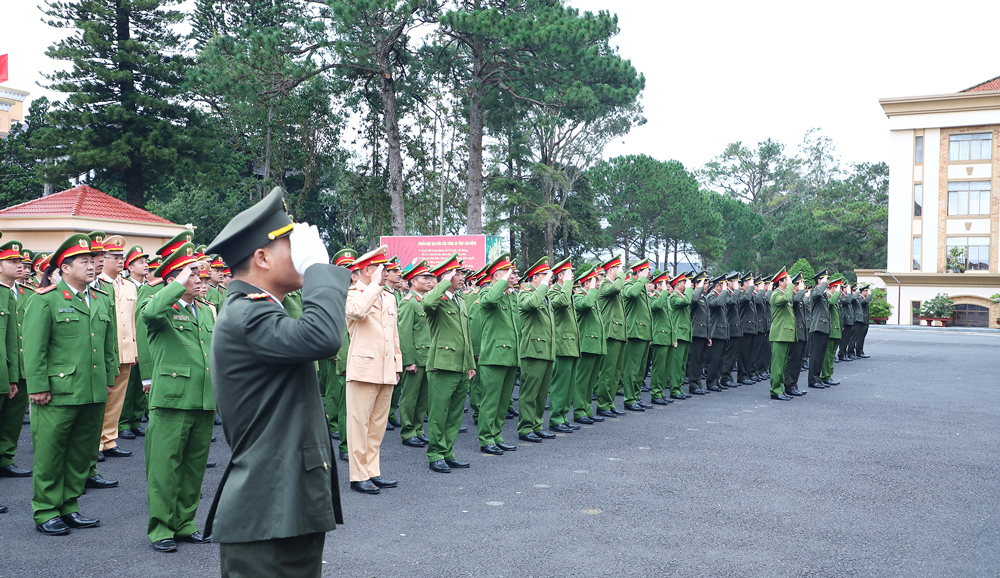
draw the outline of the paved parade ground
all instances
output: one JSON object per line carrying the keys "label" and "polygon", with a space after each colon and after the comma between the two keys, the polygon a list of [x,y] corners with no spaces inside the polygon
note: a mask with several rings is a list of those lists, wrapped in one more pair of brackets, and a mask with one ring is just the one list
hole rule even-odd
{"label": "paved parade ground", "polygon": [[[769,400],[766,381],[599,423],[539,445],[518,442],[513,421],[506,422],[505,439],[519,449],[499,457],[480,455],[470,413],[456,445],[457,458],[472,460],[472,468],[445,475],[429,472],[424,450],[401,446],[398,432],[387,432],[382,457],[382,476],[400,480],[400,486],[372,497],[348,491],[346,463],[338,461],[346,524],[327,535],[324,575],[340,577],[534,576],[891,577],[997,576],[1000,572],[1000,433],[1000,333],[871,328],[866,349],[872,358],[837,365],[835,376],[843,384],[787,402]],[[0,515],[1,576],[189,577],[219,575],[218,546],[180,544],[177,554],[154,553],[146,537],[147,508],[141,439],[120,442],[135,455],[98,464],[104,477],[121,481],[119,489],[89,491],[80,501],[82,514],[102,519],[102,527],[48,538],[36,533],[30,512],[31,482],[27,479],[0,479],[0,500],[11,512]],[[200,529],[229,454],[219,427],[210,455],[220,466],[207,471],[198,521]],[[16,463],[30,468],[32,453],[25,426]]]}

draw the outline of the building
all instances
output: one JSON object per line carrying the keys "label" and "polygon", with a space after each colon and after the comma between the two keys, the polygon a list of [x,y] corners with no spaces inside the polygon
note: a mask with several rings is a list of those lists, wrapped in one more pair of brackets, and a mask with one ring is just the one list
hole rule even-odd
{"label": "building", "polygon": [[129,244],[141,244],[147,252],[154,251],[168,240],[187,228],[131,205],[84,184],[67,190],[0,210],[0,230],[5,238],[17,238],[25,247],[35,251],[52,251],[72,234],[103,230],[109,235],[123,235]]}
{"label": "building", "polygon": [[1000,76],[957,93],[884,99],[879,100],[889,121],[889,186],[887,271],[856,271],[860,280],[871,280],[885,288],[894,310],[888,324],[916,324],[921,302],[946,292],[956,303],[955,325],[997,327],[1000,307],[989,298],[1000,291],[1000,219]]}
{"label": "building", "polygon": [[23,122],[24,118],[24,104],[29,92],[3,86],[0,86],[0,138],[5,138],[9,133],[13,124]]}

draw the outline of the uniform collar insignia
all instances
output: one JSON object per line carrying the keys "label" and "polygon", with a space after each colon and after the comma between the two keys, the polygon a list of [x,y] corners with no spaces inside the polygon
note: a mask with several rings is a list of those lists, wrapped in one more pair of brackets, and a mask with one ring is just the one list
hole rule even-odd
{"label": "uniform collar insignia", "polygon": [[64,297],[66,300],[70,300],[72,299],[72,295],[70,291],[66,290],[64,290],[63,293]]}

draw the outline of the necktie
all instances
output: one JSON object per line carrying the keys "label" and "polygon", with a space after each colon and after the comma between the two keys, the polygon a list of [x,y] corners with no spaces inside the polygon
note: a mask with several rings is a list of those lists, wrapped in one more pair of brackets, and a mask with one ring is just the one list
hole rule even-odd
{"label": "necktie", "polygon": [[188,304],[186,307],[196,321],[197,321],[197,315],[193,304]]}

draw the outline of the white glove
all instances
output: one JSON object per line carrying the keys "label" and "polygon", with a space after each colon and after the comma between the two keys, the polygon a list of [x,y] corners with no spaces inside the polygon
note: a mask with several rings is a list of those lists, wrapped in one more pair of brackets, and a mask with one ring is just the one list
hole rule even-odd
{"label": "white glove", "polygon": [[318,229],[315,225],[310,225],[306,223],[297,223],[289,236],[291,256],[295,270],[302,276],[311,265],[319,263],[329,264],[329,256],[325,245],[320,237]]}

